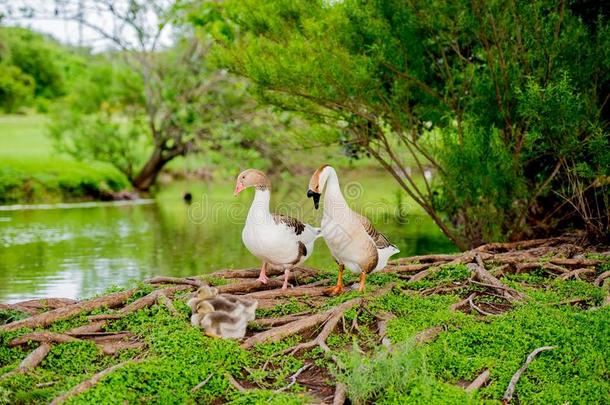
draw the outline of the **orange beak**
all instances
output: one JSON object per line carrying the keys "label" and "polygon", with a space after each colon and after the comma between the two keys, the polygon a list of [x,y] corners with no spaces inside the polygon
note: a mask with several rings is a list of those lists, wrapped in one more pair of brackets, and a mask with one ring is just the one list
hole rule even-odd
{"label": "orange beak", "polygon": [[236,196],[242,191],[246,188],[245,187],[242,183],[238,181],[236,184],[236,186],[234,192],[234,196]]}

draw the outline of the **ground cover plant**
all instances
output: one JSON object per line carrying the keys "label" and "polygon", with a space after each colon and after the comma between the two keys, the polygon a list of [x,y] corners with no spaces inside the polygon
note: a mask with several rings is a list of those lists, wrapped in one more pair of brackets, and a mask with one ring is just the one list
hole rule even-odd
{"label": "ground cover plant", "polygon": [[[520,244],[492,244],[460,254],[422,256],[395,260],[380,274],[371,275],[367,293],[349,292],[334,298],[324,297],[324,291],[334,280],[334,272],[303,268],[294,272],[294,288],[282,292],[280,279],[272,279],[267,287],[255,281],[257,269],[221,271],[208,279],[155,277],[126,290],[118,288],[84,302],[64,299],[35,300],[2,306],[0,333],[0,403],[84,403],[114,401],[180,403],[329,403],[348,398],[355,404],[410,402],[445,403],[491,403],[515,400],[527,403],[604,402],[610,390],[608,357],[610,318],[609,291],[604,282],[610,275],[609,253],[592,253],[574,244],[576,236],[555,239],[527,241]],[[213,339],[190,325],[186,298],[203,283],[216,284],[222,293],[244,294],[260,302],[256,318],[243,342]],[[512,383],[520,367],[523,373]]]}

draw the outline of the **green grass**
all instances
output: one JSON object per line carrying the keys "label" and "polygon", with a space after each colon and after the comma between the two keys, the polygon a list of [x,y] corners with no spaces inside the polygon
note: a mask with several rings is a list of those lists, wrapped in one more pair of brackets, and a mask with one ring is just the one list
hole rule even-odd
{"label": "green grass", "polygon": [[116,191],[127,188],[129,183],[125,176],[111,165],[99,162],[79,162],[67,156],[60,156],[54,153],[51,141],[45,135],[46,117],[37,115],[22,116],[0,116],[0,204],[54,202],[78,199],[98,198],[101,193]]}
{"label": "green grass", "polygon": [[[293,356],[276,354],[308,338],[300,336],[291,336],[279,342],[258,345],[247,352],[237,342],[208,338],[188,323],[189,309],[183,301],[174,300],[179,317],[171,315],[163,304],[144,309],[108,325],[107,331],[131,331],[147,344],[146,351],[125,350],[114,356],[104,356],[89,342],[54,345],[50,354],[36,370],[0,381],[0,403],[46,403],[98,371],[138,355],[142,358],[141,363],[129,364],[116,370],[91,389],[67,402],[72,404],[140,402],[164,403],[299,404],[313,402],[298,383],[285,393],[275,393],[307,361],[332,373],[324,383],[332,387],[337,379],[347,385],[350,399],[354,404],[437,403],[463,404],[498,403],[511,377],[534,348],[549,345],[557,347],[538,356],[518,382],[514,403],[605,403],[610,389],[610,334],[610,307],[590,310],[568,305],[556,305],[563,300],[576,297],[588,297],[597,305],[608,287],[596,287],[584,282],[524,277],[520,275],[502,278],[529,297],[501,316],[482,317],[449,310],[450,305],[461,298],[454,295],[421,296],[409,283],[346,313],[344,320],[326,342],[344,367],[340,370],[319,347]],[[32,348],[9,348],[7,342],[29,330],[0,334],[0,374],[13,369]],[[379,345],[375,314],[389,311],[396,317],[388,323],[387,335],[394,345],[392,353]],[[306,300],[296,300],[256,314],[259,318],[303,311]],[[489,385],[473,393],[466,393],[457,383],[472,381],[485,368],[492,374]],[[430,278],[436,283],[463,280],[463,266],[448,266]],[[412,339],[419,331],[438,326],[443,327],[440,335],[429,343],[415,346]],[[63,331],[85,322],[85,313],[77,317],[56,323],[50,330]],[[248,393],[240,393],[229,383],[228,374],[248,385]],[[318,310],[359,295],[351,293],[330,300]],[[194,394],[190,389],[211,375],[209,382]],[[150,292],[150,286],[141,286],[133,300]],[[358,329],[350,328],[353,322],[358,322]]]}

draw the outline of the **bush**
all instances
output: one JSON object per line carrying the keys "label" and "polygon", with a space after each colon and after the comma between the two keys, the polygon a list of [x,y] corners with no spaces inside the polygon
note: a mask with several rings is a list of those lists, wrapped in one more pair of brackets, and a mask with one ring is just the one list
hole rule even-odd
{"label": "bush", "polygon": [[30,102],[34,95],[35,83],[34,79],[30,76],[21,71],[18,67],[5,64],[0,64],[0,107],[6,112],[15,112],[22,106],[26,105]]}

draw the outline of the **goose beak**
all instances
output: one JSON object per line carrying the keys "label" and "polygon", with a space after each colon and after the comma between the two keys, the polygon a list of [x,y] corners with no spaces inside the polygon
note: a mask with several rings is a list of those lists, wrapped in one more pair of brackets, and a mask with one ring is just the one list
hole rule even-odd
{"label": "goose beak", "polygon": [[244,185],[240,182],[238,181],[236,184],[236,186],[234,192],[234,196],[236,196],[242,191],[245,189]]}
{"label": "goose beak", "polygon": [[314,203],[314,208],[317,209],[319,208],[319,202],[321,194],[313,191],[310,188],[307,192],[307,196],[308,198],[312,198]]}

